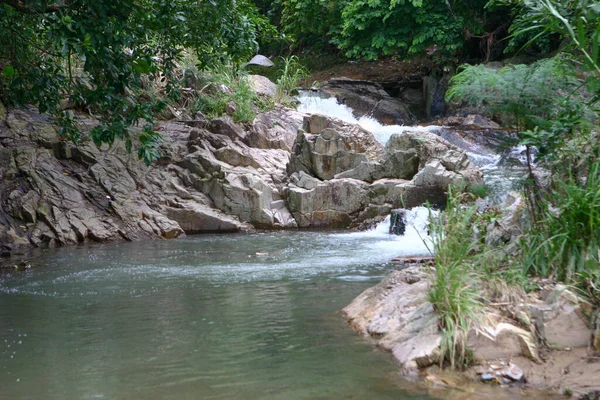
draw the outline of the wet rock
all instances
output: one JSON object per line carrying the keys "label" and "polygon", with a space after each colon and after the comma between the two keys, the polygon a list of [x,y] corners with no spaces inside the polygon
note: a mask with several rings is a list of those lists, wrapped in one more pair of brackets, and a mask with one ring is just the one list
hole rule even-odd
{"label": "wet rock", "polygon": [[352,108],[357,116],[369,116],[374,118],[383,124],[393,125],[391,124],[406,125],[415,121],[414,116],[409,112],[409,107],[398,99],[392,97],[378,84],[366,81],[359,81],[346,78],[334,78],[327,81],[321,90],[324,93],[337,98],[339,102]]}
{"label": "wet rock", "polygon": [[184,231],[189,234],[212,232],[237,232],[251,229],[249,226],[241,223],[237,220],[209,207],[200,205],[197,202],[183,201],[177,204],[178,208],[172,207],[166,207],[166,213],[167,217],[177,222]]}
{"label": "wet rock", "polygon": [[291,185],[287,187],[287,206],[297,222],[299,227],[346,227],[350,225],[354,218],[368,203],[367,183],[352,179],[335,179],[327,181],[319,182],[313,189],[307,189]]}
{"label": "wet rock", "polygon": [[396,235],[404,235],[406,230],[406,210],[402,209],[391,210],[390,219],[390,224],[389,233]]}
{"label": "wet rock", "polygon": [[494,375],[490,373],[485,373],[481,375],[481,380],[485,382],[490,382],[495,380],[495,375]]}
{"label": "wet rock", "polygon": [[421,267],[412,267],[399,271],[395,271],[387,277],[379,284],[365,291],[341,311],[352,327],[361,334],[372,338],[380,346],[392,352],[394,357],[403,368],[408,369],[424,368],[433,364],[439,360],[439,349],[441,337],[437,327],[438,317],[431,305],[427,300],[428,280],[427,274]]}
{"label": "wet rock", "polygon": [[470,114],[463,119],[462,125],[478,129],[484,129],[497,130],[501,128],[500,125],[489,119],[480,115],[474,114]]}
{"label": "wet rock", "polygon": [[509,379],[514,382],[522,381],[524,377],[524,373],[522,369],[518,366],[512,363],[509,364],[509,365],[497,371],[496,370],[496,374]]}

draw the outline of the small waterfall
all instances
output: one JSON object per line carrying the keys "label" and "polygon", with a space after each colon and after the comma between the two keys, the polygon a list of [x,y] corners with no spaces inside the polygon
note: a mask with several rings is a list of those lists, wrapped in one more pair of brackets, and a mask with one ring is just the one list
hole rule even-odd
{"label": "small waterfall", "polygon": [[349,123],[357,124],[372,133],[379,142],[385,145],[392,134],[401,134],[407,131],[418,131],[435,132],[442,128],[438,126],[426,126],[428,127],[415,126],[383,125],[373,118],[365,116],[356,119],[351,108],[343,104],[339,104],[335,98],[324,98],[313,92],[302,92],[298,98],[300,104],[297,109],[302,112],[323,114],[324,115],[337,118]]}
{"label": "small waterfall", "polygon": [[[465,139],[455,130],[449,128],[433,125],[424,127],[418,126],[383,125],[373,118],[365,116],[356,119],[351,108],[338,102],[336,98],[324,98],[317,92],[302,92],[298,97],[299,103],[298,110],[307,113],[316,113],[337,118],[349,123],[357,124],[372,133],[378,141],[385,145],[392,134],[401,134],[407,131],[421,131],[435,133],[466,152],[471,162],[480,168],[484,173],[485,182],[491,189],[492,202],[501,203],[513,187],[514,183],[523,177],[523,160],[522,149],[518,146],[510,150],[506,157],[516,161],[516,165],[510,166],[500,166],[504,158],[492,149],[471,142]],[[415,221],[409,217],[414,210],[423,209],[419,206],[417,209],[411,210],[407,213],[407,222],[406,237],[415,232],[424,233],[423,228],[416,229],[411,225]],[[390,217],[379,224],[372,232],[382,234],[389,234],[390,224]],[[416,211],[422,214],[427,210]]]}

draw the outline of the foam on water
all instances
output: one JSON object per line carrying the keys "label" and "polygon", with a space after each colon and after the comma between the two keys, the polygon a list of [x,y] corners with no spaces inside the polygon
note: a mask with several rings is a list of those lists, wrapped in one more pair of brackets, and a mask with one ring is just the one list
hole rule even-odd
{"label": "foam on water", "polygon": [[327,116],[334,117],[349,123],[358,124],[365,129],[371,132],[380,143],[386,144],[392,134],[401,134],[407,131],[419,131],[434,132],[441,127],[432,125],[426,127],[416,126],[386,125],[380,124],[377,120],[369,116],[365,116],[358,118],[355,117],[351,108],[343,104],[339,104],[335,98],[325,98],[321,97],[317,94],[309,92],[302,92],[298,98],[300,104],[297,109],[302,112],[322,114]]}

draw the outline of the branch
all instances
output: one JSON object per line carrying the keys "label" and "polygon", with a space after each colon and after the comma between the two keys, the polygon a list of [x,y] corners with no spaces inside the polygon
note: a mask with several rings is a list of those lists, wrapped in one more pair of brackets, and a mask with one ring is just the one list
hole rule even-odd
{"label": "branch", "polygon": [[55,13],[64,8],[69,6],[69,1],[65,0],[61,2],[53,4],[47,4],[45,7],[41,8],[32,7],[24,4],[22,0],[0,0],[0,4],[5,4],[12,7],[16,10],[22,13],[29,14],[36,14]]}

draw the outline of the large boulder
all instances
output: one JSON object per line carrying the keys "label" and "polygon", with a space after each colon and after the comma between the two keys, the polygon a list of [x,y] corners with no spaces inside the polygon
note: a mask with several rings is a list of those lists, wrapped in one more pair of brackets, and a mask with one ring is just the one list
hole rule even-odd
{"label": "large boulder", "polygon": [[584,315],[582,306],[584,303],[576,294],[561,285],[557,285],[554,289],[543,291],[541,299],[532,299],[530,306],[530,311],[531,317],[540,336],[544,338],[546,343],[550,348],[557,349],[588,347],[592,342],[592,331],[589,326],[589,322]]}
{"label": "large boulder", "polygon": [[304,118],[303,130],[299,130],[287,170],[289,175],[298,172],[303,171],[323,180],[333,179],[337,174],[357,167],[364,163],[377,160],[382,152],[382,145],[378,143],[372,134],[357,125],[349,124],[339,120],[315,114]]}
{"label": "large boulder", "polygon": [[342,313],[353,328],[362,335],[373,339],[378,345],[392,352],[393,356],[402,368],[407,369],[425,368],[439,361],[441,337],[438,327],[438,317],[428,299],[429,278],[427,272],[419,267],[411,267],[400,271],[395,271],[378,284],[362,293],[349,305],[343,309]]}
{"label": "large boulder", "polygon": [[354,112],[357,116],[370,116],[387,125],[405,125],[415,122],[415,117],[409,112],[409,107],[398,99],[394,98],[387,93],[382,86],[376,83],[345,78],[332,78],[320,89],[323,93],[337,98],[339,102],[352,108]]}
{"label": "large boulder", "polygon": [[252,89],[259,95],[265,96],[271,98],[275,96],[277,89],[277,85],[268,78],[264,76],[260,75],[249,75],[248,78],[249,83]]}
{"label": "large boulder", "polygon": [[300,227],[328,227],[339,228],[349,226],[357,215],[368,203],[368,184],[359,180],[349,179],[336,179],[322,182],[308,179],[306,175],[301,173],[295,173],[291,178],[292,185],[288,187],[286,194],[288,207]]}

